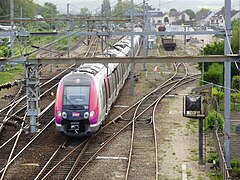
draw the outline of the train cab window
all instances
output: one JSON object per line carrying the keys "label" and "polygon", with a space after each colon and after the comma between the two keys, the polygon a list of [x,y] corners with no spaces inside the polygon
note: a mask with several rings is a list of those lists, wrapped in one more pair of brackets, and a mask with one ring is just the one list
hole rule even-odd
{"label": "train cab window", "polygon": [[88,86],[65,86],[64,89],[63,105],[89,105],[90,89],[90,87]]}

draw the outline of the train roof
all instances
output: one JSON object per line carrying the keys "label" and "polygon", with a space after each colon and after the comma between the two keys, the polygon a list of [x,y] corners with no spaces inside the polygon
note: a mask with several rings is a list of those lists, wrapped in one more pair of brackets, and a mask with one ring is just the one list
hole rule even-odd
{"label": "train roof", "polygon": [[109,63],[105,65],[106,64],[96,63],[86,63],[82,65],[73,71],[72,73],[82,73],[84,72],[92,74],[95,76],[98,73],[104,69],[108,68],[108,74],[112,73],[112,72],[118,65],[118,63]]}
{"label": "train roof", "polygon": [[105,68],[104,64],[98,63],[86,63],[82,65],[81,66],[74,70],[74,72],[85,72],[95,75],[99,72],[104,68]]}

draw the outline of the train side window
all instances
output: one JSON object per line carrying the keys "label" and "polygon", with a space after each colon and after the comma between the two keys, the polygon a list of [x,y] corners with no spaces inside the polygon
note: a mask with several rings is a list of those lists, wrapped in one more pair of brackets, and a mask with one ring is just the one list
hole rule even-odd
{"label": "train side window", "polygon": [[104,80],[104,87],[106,88],[104,88],[106,95],[107,98],[106,99],[110,98],[109,97],[109,83],[108,85],[105,78]]}
{"label": "train side window", "polygon": [[122,64],[119,64],[118,70],[119,74],[118,72],[119,76],[119,80],[120,84],[122,81]]}
{"label": "train side window", "polygon": [[112,95],[113,91],[112,79],[112,77],[111,75],[108,79],[109,85],[109,99]]}
{"label": "train side window", "polygon": [[112,73],[111,78],[112,76],[112,89],[113,87],[112,92],[113,93],[114,93],[116,88],[116,80],[115,73]]}
{"label": "train side window", "polygon": [[106,94],[105,85],[103,85],[102,88],[102,98],[103,96],[102,101],[102,107],[104,108],[106,105]]}
{"label": "train side window", "polygon": [[116,85],[119,85],[119,80],[118,69],[117,69],[113,72],[115,72],[115,75]]}
{"label": "train side window", "polygon": [[122,69],[122,73],[124,76],[125,72],[125,64],[123,64]]}

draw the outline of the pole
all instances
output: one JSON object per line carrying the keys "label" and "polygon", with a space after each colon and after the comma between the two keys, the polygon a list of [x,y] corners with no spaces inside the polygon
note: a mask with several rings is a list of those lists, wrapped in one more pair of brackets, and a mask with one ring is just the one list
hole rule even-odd
{"label": "pole", "polygon": [[[148,3],[146,3],[146,17],[147,27],[147,31],[151,31],[150,22],[149,14],[148,9],[149,11],[148,7]],[[148,56],[148,48],[146,48],[146,56]],[[148,35],[146,35],[146,41],[148,44]]]}
{"label": "pole", "polygon": [[[225,155],[227,166],[229,169],[230,167],[230,107],[231,103],[230,98],[231,78],[231,62],[225,62],[224,65],[225,70],[224,73],[224,84],[225,88],[224,91],[225,95],[224,98],[224,102],[225,106],[224,106],[225,126],[224,130],[225,138],[225,143],[224,141],[225,149]],[[226,29],[225,44],[225,55],[231,54],[230,48],[231,44],[231,0],[225,0],[225,25]]]}
{"label": "pole", "polygon": [[[133,17],[134,11],[133,4],[133,0],[131,0],[130,9],[131,26],[131,57],[134,57],[134,38],[133,40],[134,36],[134,21]],[[134,94],[134,65],[136,64],[132,63],[131,66],[131,91],[130,93],[132,97]]]}
{"label": "pole", "polygon": [[[145,32],[147,30],[146,26],[147,28],[146,24],[147,26],[146,15],[146,5],[145,0],[143,0],[143,6],[144,8],[143,13],[144,23],[144,27],[143,28]],[[142,47],[146,47],[144,49],[144,56],[147,57],[147,47],[148,49],[147,38],[145,34],[144,37],[144,46]],[[146,63],[143,63],[143,71],[146,71]]]}
{"label": "pole", "polygon": [[69,56],[69,47],[70,41],[69,36],[70,26],[70,22],[69,9],[70,4],[67,4],[67,47],[68,51],[67,52],[68,58]]}
{"label": "pole", "polygon": [[10,0],[10,9],[11,23],[11,56],[14,56],[14,20],[13,22],[14,18],[14,0]]}
{"label": "pole", "polygon": [[[186,40],[186,34],[184,34],[184,54],[185,52]],[[186,32],[186,26],[184,26],[184,32]]]}
{"label": "pole", "polygon": [[203,118],[200,118],[199,121],[199,164],[202,165],[203,163]]}
{"label": "pole", "polygon": [[[20,17],[22,21],[23,16],[22,5],[20,8]],[[21,31],[23,27],[22,26],[23,22],[21,21],[20,23],[21,29]]]}

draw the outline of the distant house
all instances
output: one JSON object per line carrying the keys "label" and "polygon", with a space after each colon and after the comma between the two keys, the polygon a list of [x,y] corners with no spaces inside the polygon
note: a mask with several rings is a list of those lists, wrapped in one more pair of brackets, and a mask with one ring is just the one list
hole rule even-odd
{"label": "distant house", "polygon": [[185,12],[174,12],[170,14],[169,15],[169,24],[181,24],[187,22],[191,21],[190,20],[190,15],[189,15]]}
{"label": "distant house", "polygon": [[196,26],[199,27],[203,27],[210,26],[210,20],[213,15],[214,17],[214,13],[209,11],[210,12],[203,12],[197,13],[195,18],[194,21]]}
{"label": "distant house", "polygon": [[164,23],[164,16],[163,12],[158,9],[153,9],[155,10],[149,10],[148,12],[150,19],[151,24],[155,26],[156,28],[160,25]]}
{"label": "distant house", "polygon": [[231,21],[233,21],[240,18],[240,11],[232,10],[231,15]]}
{"label": "distant house", "polygon": [[[214,14],[215,15],[211,17],[210,20],[210,26],[213,26],[217,28],[223,29],[225,26],[225,11],[224,6],[221,10]],[[240,16],[240,11],[232,10],[231,13],[231,21],[238,19]]]}
{"label": "distant house", "polygon": [[210,19],[210,26],[212,26],[218,28],[224,28],[224,13],[225,15],[224,10],[224,6],[222,9],[213,15]]}
{"label": "distant house", "polygon": [[181,12],[179,16],[179,20],[185,21],[186,22],[192,20],[190,19],[190,15],[189,15],[185,12]]}

